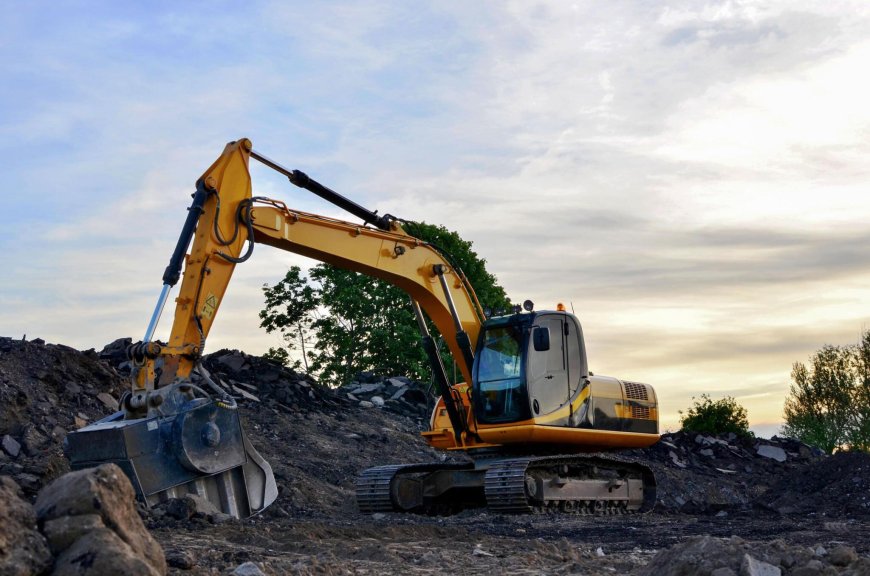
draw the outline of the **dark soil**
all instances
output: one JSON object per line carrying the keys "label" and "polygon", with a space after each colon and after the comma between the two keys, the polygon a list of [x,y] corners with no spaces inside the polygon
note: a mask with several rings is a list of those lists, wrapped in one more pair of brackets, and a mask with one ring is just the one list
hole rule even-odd
{"label": "dark soil", "polygon": [[[494,574],[607,574],[641,572],[657,552],[700,535],[743,539],[751,546],[778,546],[796,553],[810,551],[834,574],[846,569],[830,563],[827,551],[844,545],[870,556],[870,518],[867,513],[870,459],[866,454],[842,454],[829,458],[791,439],[756,440],[682,433],[666,435],[652,448],[632,452],[654,468],[659,483],[658,504],[652,514],[627,516],[501,515],[478,508],[447,517],[357,513],[354,498],[354,478],[365,468],[382,464],[462,458],[462,454],[445,454],[429,448],[419,435],[429,420],[406,406],[399,409],[368,407],[340,392],[322,388],[310,378],[258,358],[224,350],[206,361],[210,371],[238,392],[241,413],[250,439],[273,467],[279,488],[278,500],[260,516],[243,521],[227,521],[199,514],[178,519],[159,511],[143,512],[148,526],[166,550],[172,573],[225,574],[249,560],[269,574],[470,574],[490,571]],[[32,500],[36,490],[68,468],[61,450],[64,433],[113,411],[97,396],[104,392],[117,399],[127,385],[123,380],[124,366],[117,357],[101,360],[95,351],[81,352],[62,346],[0,339],[0,435],[5,449],[0,450],[0,473],[14,477]],[[784,462],[758,454],[762,451],[781,450]]]}

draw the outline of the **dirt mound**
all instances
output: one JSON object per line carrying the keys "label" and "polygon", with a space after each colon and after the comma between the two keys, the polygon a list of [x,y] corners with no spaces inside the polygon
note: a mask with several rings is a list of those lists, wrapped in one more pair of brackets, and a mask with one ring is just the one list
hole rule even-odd
{"label": "dirt mound", "polygon": [[67,433],[114,412],[121,392],[128,387],[114,368],[99,360],[94,350],[83,352],[58,344],[46,344],[41,340],[26,341],[0,337],[0,435],[2,442],[0,453],[0,474],[12,476],[28,496],[33,497],[44,484],[69,470],[68,463],[63,455],[62,444]]}
{"label": "dirt mound", "polygon": [[658,443],[646,449],[636,451],[654,470],[658,484],[658,511],[690,513],[711,513],[752,508],[757,500],[783,478],[798,474],[806,465],[826,459],[821,452],[796,440],[783,438],[761,439],[742,437],[733,434],[714,436],[685,431],[663,435]]}
{"label": "dirt mound", "polygon": [[801,469],[799,473],[785,476],[758,501],[760,505],[783,514],[810,514],[829,517],[870,517],[870,454],[861,452],[841,452],[821,461],[815,462]]}

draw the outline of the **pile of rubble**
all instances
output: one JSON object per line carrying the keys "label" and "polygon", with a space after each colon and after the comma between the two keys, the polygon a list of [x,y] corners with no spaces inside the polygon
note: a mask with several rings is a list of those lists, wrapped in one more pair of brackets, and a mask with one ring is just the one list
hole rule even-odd
{"label": "pile of rubble", "polygon": [[784,574],[807,576],[837,575],[848,576],[858,576],[870,574],[870,559],[859,557],[854,548],[842,545],[835,545],[829,550],[822,546],[811,547],[791,545],[781,540],[775,540],[767,543],[749,542],[737,537],[717,538],[705,535],[692,537],[658,553],[640,573],[645,576],[682,576],[692,574],[716,576],[777,576]]}
{"label": "pile of rubble", "polygon": [[839,452],[828,458],[814,462],[801,469],[799,473],[785,476],[765,494],[764,499],[758,504],[782,514],[797,514],[802,515],[815,514],[821,517],[856,517],[866,519],[870,514],[870,454],[863,452]]}
{"label": "pile of rubble", "polygon": [[403,376],[385,377],[369,372],[359,372],[354,380],[336,389],[321,386],[309,375],[296,372],[274,361],[237,351],[225,349],[205,356],[203,364],[237,400],[259,402],[265,399],[271,399],[299,410],[322,409],[326,406],[353,404],[365,408],[375,408],[414,418],[427,418],[433,406],[431,393],[424,384]]}
{"label": "pile of rubble", "polygon": [[127,386],[120,374],[111,366],[101,361],[93,350],[83,352],[58,344],[46,344],[40,339],[29,341],[0,337],[0,462],[0,474],[12,477],[28,497],[33,497],[44,484],[70,470],[62,451],[62,443],[67,433],[111,414],[118,409],[118,399]]}
{"label": "pile of rubble", "polygon": [[360,372],[355,380],[337,389],[338,395],[365,408],[381,408],[410,417],[427,417],[433,407],[431,395],[425,385],[403,376],[381,377],[369,372]]}
{"label": "pile of rubble", "polygon": [[238,400],[257,403],[267,400],[272,400],[297,410],[305,411],[321,409],[335,404],[334,397],[331,391],[321,386],[309,375],[296,372],[275,361],[234,350],[223,349],[204,357],[203,364],[226,390]]}
{"label": "pile of rubble", "polygon": [[801,476],[798,471],[815,462],[825,461],[826,457],[821,451],[793,439],[783,438],[761,439],[733,434],[714,436],[686,431],[664,434],[658,443],[637,453],[653,467],[658,481],[658,510],[692,513],[711,513],[752,508],[762,502],[761,498],[785,477]]}

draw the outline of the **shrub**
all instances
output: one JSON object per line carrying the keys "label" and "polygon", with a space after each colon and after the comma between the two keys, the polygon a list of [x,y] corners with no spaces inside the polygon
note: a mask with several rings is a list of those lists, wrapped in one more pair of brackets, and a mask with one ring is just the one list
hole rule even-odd
{"label": "shrub", "polygon": [[748,429],[748,421],[746,409],[737,403],[733,397],[727,396],[714,402],[708,394],[702,394],[700,400],[693,398],[695,404],[684,413],[680,411],[680,421],[682,429],[690,431],[716,435],[721,434],[733,433],[739,436],[753,436]]}

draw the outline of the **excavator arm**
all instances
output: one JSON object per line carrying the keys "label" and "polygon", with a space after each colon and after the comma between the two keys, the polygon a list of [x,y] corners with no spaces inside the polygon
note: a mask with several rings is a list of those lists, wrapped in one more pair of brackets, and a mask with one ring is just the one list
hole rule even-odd
{"label": "excavator arm", "polygon": [[[390,282],[409,293],[458,446],[469,436],[468,416],[449,383],[419,308],[426,312],[443,335],[466,381],[470,383],[473,359],[472,345],[481,330],[483,313],[470,284],[438,249],[406,233],[397,219],[372,213],[297,171],[290,171],[254,151],[249,139],[229,143],[221,155],[198,180],[183,230],[163,277],[163,287],[143,341],[131,347],[132,391],[123,397],[121,412],[67,436],[67,455],[77,469],[105,461],[116,461],[129,475],[141,497],[149,504],[192,491],[217,503],[227,513],[241,517],[260,512],[277,494],[271,469],[246,438],[233,401],[210,378],[200,364],[204,346],[236,265],[250,257],[255,243],[266,244]],[[251,157],[286,175],[292,183],[311,191],[375,225],[371,227],[289,209],[283,202],[253,196],[249,168]],[[173,285],[182,279],[169,341],[164,345],[153,341],[154,332]],[[153,450],[133,455],[145,445],[153,446]]]}

